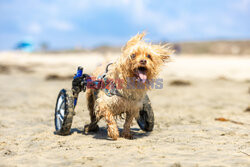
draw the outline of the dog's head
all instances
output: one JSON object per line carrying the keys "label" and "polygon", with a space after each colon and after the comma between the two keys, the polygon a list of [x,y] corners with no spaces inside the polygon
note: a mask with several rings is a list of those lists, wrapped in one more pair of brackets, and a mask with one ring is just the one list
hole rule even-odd
{"label": "dog's head", "polygon": [[168,61],[169,57],[169,55],[173,52],[169,49],[167,45],[159,45],[148,43],[143,40],[144,35],[145,37],[145,32],[144,32],[140,34],[138,34],[130,39],[127,43],[122,49],[122,53],[123,53],[120,60],[123,75],[125,75],[125,78],[131,77],[135,77],[137,81],[145,83],[146,80],[153,79],[156,77],[159,72],[160,68],[164,63]]}

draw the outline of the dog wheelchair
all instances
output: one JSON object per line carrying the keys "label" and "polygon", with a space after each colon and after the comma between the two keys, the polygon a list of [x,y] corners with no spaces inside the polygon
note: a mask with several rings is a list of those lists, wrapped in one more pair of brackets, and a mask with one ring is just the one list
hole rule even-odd
{"label": "dog wheelchair", "polygon": [[[55,134],[62,135],[69,135],[71,131],[72,121],[73,123],[73,117],[75,114],[75,107],[77,104],[78,96],[80,92],[85,92],[87,88],[96,89],[101,89],[101,85],[104,81],[103,82],[103,78],[96,80],[92,80],[90,76],[87,74],[83,74],[83,69],[80,65],[77,70],[77,72],[73,78],[72,84],[72,88],[70,89],[64,89],[60,90],[60,91],[57,98],[55,109],[54,121],[55,125]],[[154,115],[150,100],[148,96],[146,95],[143,101],[143,107],[140,111],[139,114],[139,118],[136,120],[140,128],[144,131],[149,132],[153,130],[154,124]],[[120,94],[116,94],[116,87],[109,92],[110,96],[114,95],[118,95]],[[108,67],[107,65],[106,72],[108,71]]]}

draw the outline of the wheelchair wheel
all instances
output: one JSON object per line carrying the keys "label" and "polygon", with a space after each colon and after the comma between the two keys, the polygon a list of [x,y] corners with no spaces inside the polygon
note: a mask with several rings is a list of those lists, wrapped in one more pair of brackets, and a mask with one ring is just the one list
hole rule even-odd
{"label": "wheelchair wheel", "polygon": [[69,135],[71,127],[74,114],[74,99],[73,94],[71,90],[62,89],[59,93],[56,104],[55,111],[55,120],[54,118],[56,134],[61,135]]}
{"label": "wheelchair wheel", "polygon": [[140,128],[145,131],[148,132],[152,131],[154,126],[154,115],[150,100],[148,96],[149,95],[146,95],[143,101],[143,108],[141,109],[139,115],[140,113],[138,120],[137,118],[137,122]]}

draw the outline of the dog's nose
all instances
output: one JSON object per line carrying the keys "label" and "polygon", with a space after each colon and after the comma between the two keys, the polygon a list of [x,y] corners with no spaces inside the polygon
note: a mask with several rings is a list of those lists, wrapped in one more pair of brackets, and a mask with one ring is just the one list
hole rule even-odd
{"label": "dog's nose", "polygon": [[144,65],[148,62],[144,59],[142,59],[141,61],[140,59],[140,64]]}

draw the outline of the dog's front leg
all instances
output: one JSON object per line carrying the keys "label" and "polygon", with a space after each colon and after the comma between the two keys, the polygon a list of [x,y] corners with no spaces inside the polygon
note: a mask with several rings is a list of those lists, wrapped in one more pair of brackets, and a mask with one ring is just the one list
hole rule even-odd
{"label": "dog's front leg", "polygon": [[118,136],[119,138],[119,133],[116,122],[113,115],[112,114],[109,110],[106,110],[104,116],[108,127],[107,132],[108,130],[108,136],[115,140],[117,140]]}
{"label": "dog's front leg", "polygon": [[133,116],[131,113],[126,113],[126,119],[124,124],[124,128],[122,133],[122,137],[126,138],[127,139],[133,139],[133,137],[131,133],[130,132],[130,127],[132,123],[134,117]]}

